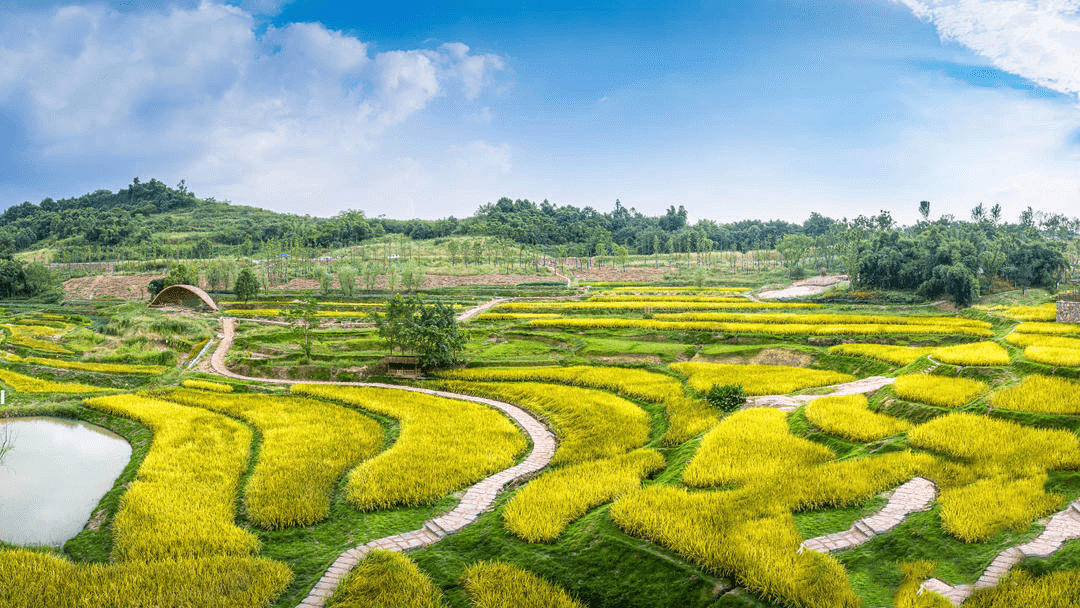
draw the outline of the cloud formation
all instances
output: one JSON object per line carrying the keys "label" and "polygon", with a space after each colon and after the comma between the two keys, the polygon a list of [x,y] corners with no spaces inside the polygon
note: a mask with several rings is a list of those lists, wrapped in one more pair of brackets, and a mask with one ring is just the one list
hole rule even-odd
{"label": "cloud formation", "polygon": [[[444,97],[458,98],[466,105],[479,100],[505,67],[502,57],[475,53],[463,43],[448,43],[434,48],[372,52],[370,44],[317,23],[292,23],[258,34],[253,13],[236,6],[204,1],[196,7],[177,6],[150,12],[123,12],[104,6],[70,6],[13,15],[0,26],[0,118],[17,123],[29,145],[26,150],[36,167],[74,167],[88,162],[118,168],[126,180],[131,175],[186,178],[198,191],[280,209],[326,214],[345,207],[366,207],[365,187],[383,164],[397,165],[401,159],[383,149],[400,127]],[[277,2],[261,2],[258,11],[280,7]],[[322,198],[295,196],[301,192],[319,192]],[[458,143],[466,150],[476,138],[470,137]],[[497,151],[500,145],[480,143]]]}
{"label": "cloud formation", "polygon": [[955,41],[990,59],[1000,69],[1021,76],[1049,89],[1080,97],[1080,0],[895,0],[909,7],[917,17],[934,24],[943,39]]}

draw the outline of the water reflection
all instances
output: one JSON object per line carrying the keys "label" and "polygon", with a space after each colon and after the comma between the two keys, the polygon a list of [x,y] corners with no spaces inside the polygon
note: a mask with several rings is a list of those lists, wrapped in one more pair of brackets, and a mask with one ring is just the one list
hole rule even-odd
{"label": "water reflection", "polygon": [[131,447],[123,438],[105,429],[84,422],[54,418],[37,417],[0,420],[0,429],[11,438],[10,449],[0,462],[0,540],[17,544],[41,544],[59,546],[82,530],[101,497],[109,490],[130,459]]}

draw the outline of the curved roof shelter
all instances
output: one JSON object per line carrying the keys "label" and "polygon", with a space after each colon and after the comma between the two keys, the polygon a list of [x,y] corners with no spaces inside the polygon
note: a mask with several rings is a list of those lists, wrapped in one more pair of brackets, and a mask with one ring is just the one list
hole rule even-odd
{"label": "curved roof shelter", "polygon": [[151,301],[150,306],[174,305],[197,308],[209,308],[216,311],[220,309],[212,298],[203,290],[196,286],[180,284],[176,284],[167,287],[159,292]]}

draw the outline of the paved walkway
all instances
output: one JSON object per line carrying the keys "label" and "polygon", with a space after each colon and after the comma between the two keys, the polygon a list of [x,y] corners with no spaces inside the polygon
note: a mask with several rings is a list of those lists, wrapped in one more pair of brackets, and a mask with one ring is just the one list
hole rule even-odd
{"label": "paved walkway", "polygon": [[961,585],[953,586],[936,578],[932,578],[923,583],[921,588],[944,596],[957,606],[961,604],[977,589],[994,587],[1016,563],[1027,557],[1048,557],[1060,549],[1067,540],[1080,539],[1080,498],[1052,517],[1043,532],[1032,541],[1005,550],[998,554],[981,576],[973,585]]}
{"label": "paved walkway", "polygon": [[[350,570],[373,549],[380,548],[395,551],[402,551],[430,545],[476,521],[480,515],[491,508],[499,491],[508,483],[524,478],[542,469],[550,462],[556,447],[555,437],[536,418],[514,405],[485,398],[415,387],[374,383],[317,381],[256,378],[233,373],[225,365],[225,358],[234,338],[235,318],[222,317],[222,337],[211,358],[211,368],[216,374],[236,379],[277,384],[321,384],[380,388],[414,392],[483,404],[501,411],[512,419],[528,434],[533,446],[529,455],[521,463],[490,476],[467,489],[460,503],[450,512],[427,521],[419,529],[375,540],[341,553],[298,607],[303,608],[321,608]],[[498,301],[487,302],[488,308]]]}
{"label": "paved walkway", "polygon": [[786,412],[790,412],[807,403],[821,397],[831,397],[873,392],[896,381],[895,377],[874,376],[851,382],[829,386],[824,388],[831,388],[832,392],[825,394],[777,395],[750,397],[747,402],[747,407],[772,407]]}
{"label": "paved walkway", "polygon": [[888,532],[900,524],[910,514],[928,509],[936,498],[937,492],[935,484],[926,478],[916,477],[899,487],[893,492],[886,505],[874,515],[855,521],[851,528],[845,531],[805,540],[800,547],[799,552],[806,549],[824,553],[848,549],[861,545],[875,536]]}

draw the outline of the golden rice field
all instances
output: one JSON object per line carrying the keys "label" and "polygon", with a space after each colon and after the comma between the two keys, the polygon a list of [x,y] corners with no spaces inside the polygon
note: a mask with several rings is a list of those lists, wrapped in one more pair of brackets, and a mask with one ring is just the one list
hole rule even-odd
{"label": "golden rice field", "polygon": [[[825,313],[734,313],[693,312],[689,313],[659,313],[654,316],[655,320],[678,321],[749,322],[835,325],[856,324],[931,326],[975,328],[989,330],[992,326],[987,322],[955,317],[902,315],[851,314]],[[917,334],[918,326],[910,330]]]}
{"label": "golden rice field", "polygon": [[43,380],[8,370],[0,369],[0,381],[12,388],[15,392],[28,393],[84,393],[105,391],[111,389],[84,384],[74,383],[58,382]]}
{"label": "golden rice field", "polygon": [[743,298],[735,298],[730,301],[717,301],[713,298],[706,301],[657,300],[653,301],[627,300],[623,298],[614,298],[601,301],[511,302],[501,304],[493,308],[491,312],[557,313],[561,314],[585,312],[599,313],[612,312],[650,312],[663,310],[682,311],[695,310],[699,311],[718,310],[760,310],[805,309],[817,308],[822,305],[809,303],[788,303],[756,302]]}
{"label": "golden rice field", "polygon": [[116,395],[87,399],[86,404],[92,408],[137,420],[154,431],[153,441],[134,481],[123,496],[114,522],[115,556],[122,561],[176,560],[214,556],[246,556],[258,551],[260,544],[255,535],[234,525],[236,497],[241,474],[247,469],[253,433],[243,424],[219,414],[158,399],[135,395]]}
{"label": "golden rice field", "polygon": [[489,320],[493,321],[504,320],[517,320],[548,319],[557,318],[561,315],[557,313],[482,313],[474,318],[480,320]]}
{"label": "golden rice field", "polygon": [[441,591],[417,566],[410,558],[400,553],[381,549],[377,549],[370,552],[351,572],[342,582],[327,603],[327,608],[441,608],[446,607]]}
{"label": "golden rice field", "polygon": [[664,445],[676,445],[704,432],[716,424],[719,418],[715,410],[703,402],[685,396],[681,382],[674,377],[639,369],[590,366],[559,367],[490,367],[455,370],[442,373],[445,378],[476,381],[528,381],[551,382],[609,390],[625,396],[664,405],[667,417],[668,428],[661,440]]}
{"label": "golden rice field", "polygon": [[1036,576],[1019,569],[1013,569],[997,587],[975,591],[965,604],[966,608],[1012,608],[1017,607],[1062,608],[1070,608],[1080,605],[1080,570],[1073,569],[1055,572],[1041,576]]}
{"label": "golden rice field", "polygon": [[198,389],[222,393],[229,393],[233,392],[233,386],[227,384],[205,380],[193,379],[187,379],[180,382],[183,387]]}
{"label": "golden rice field", "polygon": [[555,540],[569,524],[596,506],[607,503],[625,492],[639,487],[642,479],[663,469],[667,463],[659,452],[649,449],[640,449],[623,455],[566,466],[543,474],[513,495],[503,512],[506,528],[525,542],[549,542]]}
{"label": "golden rice field", "polygon": [[714,385],[740,385],[748,395],[761,395],[784,394],[803,389],[848,382],[855,380],[854,376],[829,370],[820,370],[778,365],[750,365],[695,362],[683,362],[670,365],[670,369],[687,376],[690,387],[702,394]]}
{"label": "golden rice field", "polygon": [[559,445],[552,459],[553,464],[571,464],[619,455],[644,445],[648,440],[650,428],[647,413],[635,404],[623,398],[599,390],[568,386],[526,382],[469,382],[448,380],[438,383],[440,387],[453,392],[481,395],[520,406],[546,420],[551,426],[559,440]]}
{"label": "golden rice field", "polygon": [[942,508],[940,516],[944,529],[953,536],[965,542],[982,542],[1003,529],[1010,529],[1018,532],[1026,529],[1033,521],[1057,511],[1065,502],[1065,497],[1057,494],[1047,494],[1044,490],[1047,478],[1045,474],[1017,479],[998,477],[982,479],[961,487],[945,489],[938,498]]}
{"label": "golden rice field", "polygon": [[303,384],[290,388],[295,393],[344,403],[372,412],[397,419],[400,424],[400,433],[396,442],[388,449],[357,467],[348,475],[347,499],[362,510],[371,510],[431,503],[454,491],[510,466],[527,447],[527,442],[517,427],[499,412],[478,403],[442,398],[415,392],[403,397],[399,391],[385,389]]}
{"label": "golden rice field", "polygon": [[471,605],[475,608],[586,608],[584,604],[578,601],[563,589],[513,564],[489,561],[481,561],[467,568],[461,579],[461,584],[469,597]]}
{"label": "golden rice field", "polygon": [[1055,321],[1057,312],[1057,306],[1055,302],[1052,302],[1035,306],[997,306],[988,308],[987,310],[1010,319],[1022,321],[1050,322]]}
{"label": "golden rice field", "polygon": [[[616,294],[680,294],[684,293],[707,294],[718,294],[741,293],[751,291],[751,288],[745,287],[730,287],[726,286],[712,287],[680,286],[663,287],[651,286],[633,286],[624,285],[622,286],[615,286],[610,291]],[[592,286],[606,286],[603,284],[599,284],[593,283]]]}
{"label": "golden rice field", "polygon": [[928,374],[910,374],[898,377],[892,386],[897,395],[903,399],[943,407],[958,407],[969,403],[987,392],[989,388],[984,382],[962,378],[953,378]]}
{"label": "golden rice field", "polygon": [[1022,347],[1039,346],[1043,346],[1080,349],[1080,339],[1043,334],[1033,333],[1024,333],[1015,331],[1005,335],[1005,340],[1014,345]]}
{"label": "golden rice field", "polygon": [[784,335],[893,335],[897,334],[954,335],[966,335],[984,337],[992,336],[992,331],[981,327],[929,325],[863,324],[754,323],[748,322],[666,321],[653,319],[595,318],[566,317],[554,319],[533,319],[527,324],[534,327],[551,327],[567,329],[641,329],[663,331],[697,331]]}
{"label": "golden rice field", "polygon": [[190,389],[178,389],[168,393],[166,399],[186,405],[203,408],[244,420],[259,430],[263,437],[258,461],[244,489],[244,496],[248,514],[258,525],[271,529],[310,525],[327,517],[333,491],[340,476],[361,461],[376,454],[383,444],[383,431],[376,421],[355,411],[333,403],[299,397],[252,394],[229,395]]}
{"label": "golden rice field", "polygon": [[14,549],[0,551],[0,607],[15,608],[69,607],[74,608],[134,608],[196,606],[215,606],[235,608],[263,608],[281,594],[293,578],[292,572],[283,563],[247,557],[206,557],[146,562],[126,561],[114,564],[78,564],[46,552]]}
{"label": "golden rice field", "polygon": [[71,350],[56,343],[41,339],[37,336],[52,336],[58,334],[55,327],[14,324],[5,324],[1,326],[5,328],[11,333],[11,342],[17,345],[40,351],[61,354],[72,354]]}
{"label": "golden rice field", "polygon": [[898,365],[907,365],[921,357],[928,355],[940,362],[949,364],[967,366],[994,366],[1007,365],[1011,362],[1008,352],[996,342],[986,341],[952,346],[916,347],[876,344],[843,344],[830,347],[829,351],[837,354],[866,357]]}
{"label": "golden rice field", "polygon": [[1080,367],[1080,349],[1076,348],[1072,348],[1048,346],[1032,346],[1024,349],[1024,357],[1031,361],[1059,367]]}
{"label": "golden rice field", "polygon": [[1080,324],[1048,322],[1024,322],[1017,325],[1014,331],[1020,333],[1036,334],[1059,335],[1067,335],[1080,334]]}
{"label": "golden rice field", "polygon": [[805,409],[806,418],[816,427],[828,433],[859,442],[867,442],[877,440],[907,431],[911,425],[906,421],[886,415],[872,412],[868,408],[868,400],[864,394],[819,398],[810,402]]}
{"label": "golden rice field", "polygon": [[1022,383],[1000,390],[989,397],[991,407],[1001,409],[1056,414],[1080,414],[1080,383],[1067,379],[1038,375],[1030,375],[1023,378]]}
{"label": "golden rice field", "polygon": [[602,295],[600,296],[591,296],[585,301],[592,302],[685,302],[708,303],[744,303],[751,302],[746,297],[707,296],[645,295],[630,295],[608,296]]}
{"label": "golden rice field", "polygon": [[11,361],[57,368],[69,369],[102,373],[155,375],[163,373],[170,368],[158,365],[148,365],[105,363],[77,361],[71,361],[59,359],[38,357],[34,356],[24,357],[9,353],[5,353],[4,358]]}

